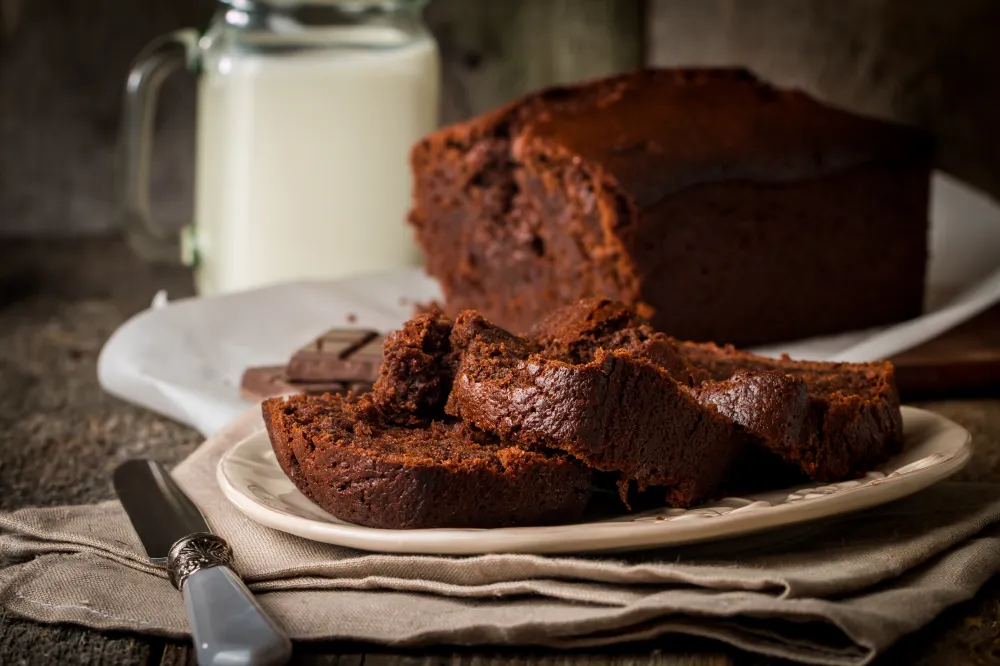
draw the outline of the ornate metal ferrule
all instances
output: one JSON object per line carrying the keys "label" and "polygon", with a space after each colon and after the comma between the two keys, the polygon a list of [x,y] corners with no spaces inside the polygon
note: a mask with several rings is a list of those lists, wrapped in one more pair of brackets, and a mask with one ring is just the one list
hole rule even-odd
{"label": "ornate metal ferrule", "polygon": [[198,570],[219,566],[232,567],[233,555],[232,550],[226,541],[212,533],[195,533],[182,538],[173,544],[168,554],[167,563],[170,581],[177,589],[181,590],[187,578]]}

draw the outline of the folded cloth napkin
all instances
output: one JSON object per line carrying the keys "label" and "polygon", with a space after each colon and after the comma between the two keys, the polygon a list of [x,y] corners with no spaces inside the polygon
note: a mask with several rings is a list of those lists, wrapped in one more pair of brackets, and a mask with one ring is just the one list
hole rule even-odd
{"label": "folded cloth napkin", "polygon": [[[236,565],[262,604],[296,640],[352,639],[389,645],[468,644],[528,644],[561,647],[593,646],[651,638],[673,632],[711,637],[747,650],[818,664],[865,664],[906,633],[915,631],[948,606],[969,598],[1000,568],[1000,488],[991,485],[944,483],[911,497],[874,510],[757,536],[698,546],[611,556],[547,557],[520,555],[457,557],[381,555],[315,543],[256,525],[227,502],[215,481],[215,467],[224,451],[263,425],[254,410],[213,436],[175,470],[174,476],[236,553]],[[17,614],[44,622],[69,622],[93,627],[181,637],[189,632],[180,595],[170,585],[164,571],[148,563],[119,503],[0,512],[0,563],[0,604]]]}

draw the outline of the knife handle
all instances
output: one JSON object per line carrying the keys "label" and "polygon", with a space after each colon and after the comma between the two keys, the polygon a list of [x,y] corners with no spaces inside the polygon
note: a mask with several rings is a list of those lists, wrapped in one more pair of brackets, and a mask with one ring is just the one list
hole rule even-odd
{"label": "knife handle", "polygon": [[290,640],[257,603],[252,594],[230,567],[232,556],[229,546],[220,537],[205,533],[186,537],[173,546],[168,560],[171,579],[181,591],[191,627],[199,666],[281,666],[290,660],[292,648]]}
{"label": "knife handle", "polygon": [[229,567],[217,566],[199,570],[189,575],[182,589],[182,593],[190,622],[199,666],[279,666],[287,663],[291,656],[291,642],[262,610],[237,575]]}

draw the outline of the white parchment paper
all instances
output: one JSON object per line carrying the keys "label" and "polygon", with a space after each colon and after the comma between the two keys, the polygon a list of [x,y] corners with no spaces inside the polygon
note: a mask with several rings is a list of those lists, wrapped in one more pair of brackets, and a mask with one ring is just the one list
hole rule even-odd
{"label": "white parchment paper", "polygon": [[[332,326],[352,326],[390,331],[411,316],[414,304],[439,297],[438,285],[417,269],[406,269],[329,283],[294,283],[236,294],[172,301],[157,294],[150,309],[130,319],[107,341],[98,362],[100,384],[112,394],[188,424],[209,435],[239,415],[249,404],[239,397],[239,380],[248,366],[283,364],[297,348]],[[946,175],[936,175],[933,181],[927,311],[922,317],[885,328],[790,343],[756,350],[766,354],[790,353],[793,357],[826,360],[861,361],[885,358],[935,337],[1000,301],[1000,206]]]}

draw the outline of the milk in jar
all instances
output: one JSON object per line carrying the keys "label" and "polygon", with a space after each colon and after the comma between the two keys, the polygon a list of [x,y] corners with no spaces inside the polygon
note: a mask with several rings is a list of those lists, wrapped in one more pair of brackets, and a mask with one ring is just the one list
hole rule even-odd
{"label": "milk in jar", "polygon": [[[151,96],[142,87],[157,89],[158,68],[181,47],[188,63],[198,74],[195,217],[182,236],[184,255],[193,266],[200,295],[247,289],[292,280],[333,279],[418,264],[419,254],[405,219],[411,200],[410,148],[437,125],[439,61],[435,42],[420,20],[424,0],[268,0],[224,0],[208,29],[201,35],[176,32],[153,46],[129,76],[137,80],[131,99],[141,121]],[[130,234],[148,248],[159,241],[139,182],[130,209]]]}

